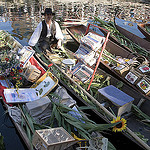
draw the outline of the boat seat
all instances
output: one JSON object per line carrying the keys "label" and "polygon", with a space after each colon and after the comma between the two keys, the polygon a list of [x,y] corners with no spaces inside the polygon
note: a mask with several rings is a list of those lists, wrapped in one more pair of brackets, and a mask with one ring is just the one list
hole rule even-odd
{"label": "boat seat", "polygon": [[106,99],[106,101],[111,102],[111,103],[113,107],[110,107],[112,108],[114,107],[118,109],[117,110],[116,114],[117,116],[121,116],[123,114],[127,112],[130,112],[132,104],[132,103],[134,100],[135,99],[125,93],[114,86],[113,85],[109,85],[109,86],[99,89],[98,91],[101,96],[101,98],[99,95],[99,100],[101,104],[102,100],[102,97]]}

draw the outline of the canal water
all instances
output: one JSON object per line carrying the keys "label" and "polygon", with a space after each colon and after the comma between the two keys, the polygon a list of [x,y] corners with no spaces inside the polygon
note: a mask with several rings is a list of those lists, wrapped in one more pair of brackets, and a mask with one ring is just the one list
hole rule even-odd
{"label": "canal water", "polygon": [[[147,1],[137,0],[130,1],[130,2],[118,0],[119,1],[113,0],[109,1],[105,0],[101,1],[102,0],[74,0],[70,2],[69,0],[57,0],[59,1],[54,0],[50,1],[51,0],[12,0],[6,1],[0,0],[0,30],[4,30],[10,33],[14,38],[20,42],[23,46],[28,45],[28,41],[37,25],[43,18],[42,13],[46,7],[51,7],[55,12],[55,19],[61,24],[64,29],[63,22],[69,19],[76,19],[82,21],[86,20],[90,20],[94,16],[98,16],[98,17],[107,21],[112,20],[115,14],[115,11],[117,8],[122,19],[121,20],[117,20],[122,26],[127,27],[125,22],[133,21],[134,32],[140,37],[144,38],[142,34],[137,30],[136,26],[137,20],[143,22],[150,21],[149,15],[150,9],[150,5]],[[13,125],[4,108],[3,107],[3,103],[0,103],[0,132],[4,138],[5,146],[7,150],[23,150],[27,148],[25,146]],[[116,147],[119,150],[131,149],[132,146],[134,146],[134,149],[138,150],[139,148],[131,142],[122,138],[121,134],[114,134],[110,133],[106,135]],[[131,10],[134,10],[134,14],[135,15],[131,14]]]}

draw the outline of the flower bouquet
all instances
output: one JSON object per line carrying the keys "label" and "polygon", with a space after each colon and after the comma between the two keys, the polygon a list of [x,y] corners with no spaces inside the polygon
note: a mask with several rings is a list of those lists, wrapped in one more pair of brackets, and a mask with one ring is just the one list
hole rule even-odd
{"label": "flower bouquet", "polygon": [[10,74],[9,78],[12,83],[14,83],[15,88],[18,89],[22,84],[23,86],[23,81],[22,83],[23,77],[24,79],[22,72],[23,74],[23,62],[22,62],[20,63],[19,63],[11,68],[10,73]]}
{"label": "flower bouquet", "polygon": [[17,91],[18,89],[23,83],[22,81],[23,77],[23,62],[20,62],[19,60],[19,56],[11,51],[5,50],[0,52],[0,79],[8,78],[13,84],[15,89],[16,87]]}
{"label": "flower bouquet", "polygon": [[15,65],[19,63],[19,60],[17,55],[13,53],[9,53],[8,50],[4,50],[0,52],[0,75],[6,77],[10,74],[11,68],[15,66]]}

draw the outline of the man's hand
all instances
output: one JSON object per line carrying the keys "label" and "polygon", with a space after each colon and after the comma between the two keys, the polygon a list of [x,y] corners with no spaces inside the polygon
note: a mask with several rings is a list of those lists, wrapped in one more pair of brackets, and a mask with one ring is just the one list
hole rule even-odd
{"label": "man's hand", "polygon": [[61,49],[62,45],[62,40],[60,38],[57,43],[57,48],[60,49]]}

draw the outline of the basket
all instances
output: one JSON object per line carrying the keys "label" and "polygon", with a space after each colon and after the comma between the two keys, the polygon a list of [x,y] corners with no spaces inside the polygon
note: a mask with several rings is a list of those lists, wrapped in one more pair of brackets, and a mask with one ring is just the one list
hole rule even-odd
{"label": "basket", "polygon": [[122,64],[118,66],[113,69],[122,76],[125,77],[125,76],[128,72],[130,68],[130,66],[126,64],[127,65],[124,65]]}
{"label": "basket", "polygon": [[64,128],[60,127],[56,128],[46,129],[40,130],[36,130],[33,136],[33,138],[32,143],[35,148],[35,149],[46,150],[63,150],[68,147],[72,145],[73,143],[74,145],[75,140]]}
{"label": "basket", "polygon": [[29,66],[28,66],[24,74],[24,76],[27,80],[31,82],[35,82],[40,76],[41,75],[41,71],[36,68],[35,66],[31,65]]}

